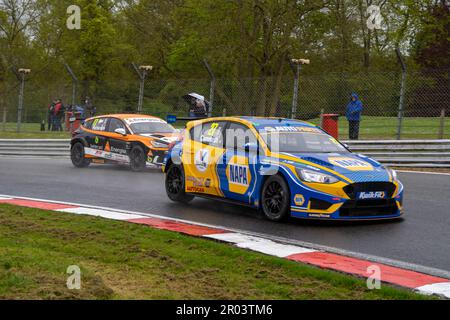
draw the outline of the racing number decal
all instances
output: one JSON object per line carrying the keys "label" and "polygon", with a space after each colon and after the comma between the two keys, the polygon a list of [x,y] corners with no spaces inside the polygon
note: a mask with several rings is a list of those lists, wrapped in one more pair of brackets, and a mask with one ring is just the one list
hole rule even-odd
{"label": "racing number decal", "polygon": [[211,128],[207,131],[207,135],[210,136],[214,136],[219,126],[219,123],[213,123],[212,125],[211,123]]}

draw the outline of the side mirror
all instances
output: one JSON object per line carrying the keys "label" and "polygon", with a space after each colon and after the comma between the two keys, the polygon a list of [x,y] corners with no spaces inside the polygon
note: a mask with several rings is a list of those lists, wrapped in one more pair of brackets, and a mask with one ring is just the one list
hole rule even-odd
{"label": "side mirror", "polygon": [[258,149],[258,144],[253,142],[249,142],[244,145],[244,148],[245,152],[256,152]]}
{"label": "side mirror", "polygon": [[116,128],[114,132],[123,136],[124,136],[128,135],[126,134],[126,130],[123,128]]}

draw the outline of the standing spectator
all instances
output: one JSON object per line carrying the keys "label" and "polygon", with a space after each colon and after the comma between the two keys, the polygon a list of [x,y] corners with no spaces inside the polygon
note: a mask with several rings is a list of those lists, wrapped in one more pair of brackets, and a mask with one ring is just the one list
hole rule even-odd
{"label": "standing spectator", "polygon": [[85,118],[89,118],[93,116],[94,112],[92,104],[90,99],[87,95],[84,102]]}
{"label": "standing spectator", "polygon": [[359,99],[358,95],[356,93],[352,93],[351,95],[351,99],[346,109],[346,117],[349,123],[349,139],[353,140],[357,140],[359,137],[359,130],[361,118],[362,109],[363,109],[362,103]]}
{"label": "standing spectator", "polygon": [[63,105],[60,99],[57,99],[53,111],[53,124],[52,131],[62,131],[61,118],[61,113],[63,113]]}
{"label": "standing spectator", "polygon": [[53,100],[51,104],[49,106],[47,112],[48,132],[49,131],[53,130],[53,125],[54,119],[53,114],[56,103],[56,100]]}

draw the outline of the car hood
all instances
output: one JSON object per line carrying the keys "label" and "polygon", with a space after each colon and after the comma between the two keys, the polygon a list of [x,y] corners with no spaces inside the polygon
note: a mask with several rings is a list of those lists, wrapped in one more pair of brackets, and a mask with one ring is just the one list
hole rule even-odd
{"label": "car hood", "polygon": [[182,139],[182,134],[180,133],[141,133],[143,134],[139,134],[142,136],[159,140],[165,142],[170,143],[178,141]]}
{"label": "car hood", "polygon": [[294,153],[286,154],[308,162],[310,166],[316,167],[323,167],[331,170],[350,179],[355,182],[366,181],[364,182],[373,181],[390,181],[390,175],[387,169],[378,162],[368,157],[362,155],[351,153]]}

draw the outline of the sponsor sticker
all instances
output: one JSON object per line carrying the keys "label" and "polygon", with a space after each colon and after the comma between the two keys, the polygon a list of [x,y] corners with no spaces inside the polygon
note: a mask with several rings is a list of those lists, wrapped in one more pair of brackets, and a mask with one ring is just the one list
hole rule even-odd
{"label": "sponsor sticker", "polygon": [[305,203],[305,199],[303,195],[301,194],[296,194],[294,198],[294,202],[296,204],[294,205],[301,206]]}
{"label": "sponsor sticker", "polygon": [[201,172],[205,172],[207,169],[209,164],[210,158],[210,151],[207,149],[201,149],[195,154],[195,158],[194,161],[196,169]]}
{"label": "sponsor sticker", "polygon": [[315,213],[311,213],[307,215],[310,217],[313,218],[329,218],[331,214]]}
{"label": "sponsor sticker", "polygon": [[154,123],[156,122],[161,123],[165,123],[167,122],[161,119],[155,118],[127,118],[123,120],[128,124],[141,123]]}
{"label": "sponsor sticker", "polygon": [[328,160],[331,164],[342,167],[349,170],[354,171],[369,171],[373,170],[373,166],[369,163],[358,159],[346,157],[330,157]]}
{"label": "sponsor sticker", "polygon": [[372,191],[368,192],[360,192],[357,194],[357,198],[361,200],[370,199],[385,199],[386,197],[386,192],[382,191]]}
{"label": "sponsor sticker", "polygon": [[229,183],[234,184],[242,185],[243,186],[247,186],[249,185],[248,176],[248,166],[234,164],[230,164],[229,167]]}
{"label": "sponsor sticker", "polygon": [[185,189],[187,189],[187,192],[201,193],[205,193],[205,189],[201,187],[189,186]]}
{"label": "sponsor sticker", "polygon": [[234,155],[230,160],[226,168],[226,174],[228,182],[229,187],[229,191],[235,193],[242,195],[246,193],[249,188],[252,179],[249,165],[248,164],[248,158],[241,156]]}
{"label": "sponsor sticker", "polygon": [[319,129],[314,127],[298,126],[267,126],[263,128],[264,131],[269,132],[299,132],[318,133],[324,133]]}

